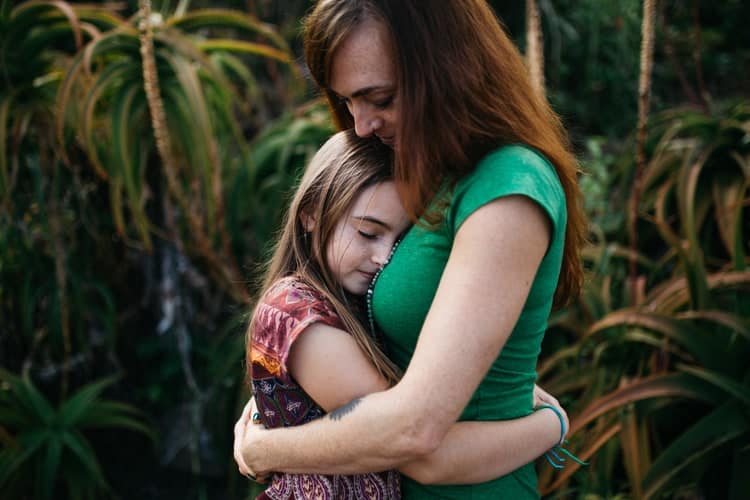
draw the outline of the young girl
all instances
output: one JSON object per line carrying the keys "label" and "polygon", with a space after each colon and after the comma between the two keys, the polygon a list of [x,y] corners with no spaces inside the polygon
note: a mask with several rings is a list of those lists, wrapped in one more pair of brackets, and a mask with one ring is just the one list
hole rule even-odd
{"label": "young girl", "polygon": [[[399,380],[399,371],[384,354],[381,343],[369,331],[367,295],[370,284],[388,260],[395,243],[410,225],[391,177],[392,150],[376,139],[358,138],[353,131],[337,133],[322,146],[308,166],[294,196],[267,272],[248,330],[248,369],[258,410],[258,418],[267,428],[297,426],[329,414],[334,420],[350,409],[341,405],[373,392],[385,390]],[[436,452],[398,465],[400,471],[423,483],[469,483],[485,481],[500,476],[536,458],[560,441],[562,420],[552,411],[540,411],[519,419],[500,422],[469,422],[454,424]],[[340,475],[275,473],[266,491],[258,498],[375,499],[400,498],[399,473],[393,470],[383,472]],[[237,426],[248,420],[244,414]],[[241,457],[236,453],[242,471]]]}

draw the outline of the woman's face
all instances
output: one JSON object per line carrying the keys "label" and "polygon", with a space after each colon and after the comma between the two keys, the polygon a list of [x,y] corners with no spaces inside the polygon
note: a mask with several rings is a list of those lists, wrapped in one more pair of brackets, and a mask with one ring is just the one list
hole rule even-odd
{"label": "woman's face", "polygon": [[363,189],[357,196],[347,214],[336,224],[333,235],[327,246],[327,261],[334,278],[347,291],[355,295],[364,295],[375,274],[385,263],[395,242],[410,224],[399,198],[394,182],[385,181]]}
{"label": "woman's face", "polygon": [[395,148],[396,128],[399,119],[395,104],[398,97],[392,54],[385,30],[379,22],[367,20],[354,30],[344,41],[335,53],[331,70],[330,89],[347,107],[354,120],[356,134],[361,137],[366,137],[374,134],[385,144]]}

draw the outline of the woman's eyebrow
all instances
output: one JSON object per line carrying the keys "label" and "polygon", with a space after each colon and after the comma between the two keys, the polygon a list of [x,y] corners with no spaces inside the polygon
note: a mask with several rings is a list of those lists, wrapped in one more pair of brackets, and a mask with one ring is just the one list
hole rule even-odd
{"label": "woman's eyebrow", "polygon": [[[379,92],[393,91],[393,87],[386,85],[376,85],[374,86],[370,86],[359,89],[352,93],[351,98],[361,97],[372,93]],[[342,99],[347,98],[334,90],[330,88],[329,89],[338,99]]]}

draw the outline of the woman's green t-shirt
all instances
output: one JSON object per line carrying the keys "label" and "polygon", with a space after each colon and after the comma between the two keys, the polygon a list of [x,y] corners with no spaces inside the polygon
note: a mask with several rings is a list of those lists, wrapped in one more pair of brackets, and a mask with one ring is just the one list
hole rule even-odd
{"label": "woman's green t-shirt", "polygon": [[[493,151],[480,161],[475,170],[456,184],[449,197],[444,219],[435,230],[415,226],[405,235],[389,263],[378,278],[373,294],[373,310],[375,321],[383,333],[388,355],[398,366],[405,370],[415,349],[418,336],[436,291],[449,256],[455,235],[463,222],[478,208],[499,197],[511,195],[524,195],[537,202],[548,215],[552,228],[550,246],[540,265],[520,316],[502,351],[477,389],[461,415],[460,420],[500,420],[517,418],[532,413],[532,392],[536,377],[536,364],[560,272],[567,215],[564,192],[554,169],[546,159],[534,150],[520,145],[510,145]],[[404,499],[431,498],[482,499],[512,498],[517,499],[538,498],[536,473],[532,462],[505,476],[482,484],[455,486],[424,486],[406,477],[401,481]],[[458,358],[444,368],[460,374],[462,365],[473,360]],[[503,281],[503,276],[486,276],[500,287],[515,286]]]}

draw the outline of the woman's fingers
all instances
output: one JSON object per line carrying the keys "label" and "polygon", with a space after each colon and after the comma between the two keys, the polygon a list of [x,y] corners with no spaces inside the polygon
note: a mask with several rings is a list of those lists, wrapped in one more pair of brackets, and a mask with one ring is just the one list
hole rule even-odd
{"label": "woman's fingers", "polygon": [[245,476],[253,474],[245,462],[241,452],[246,427],[251,417],[253,399],[245,405],[242,412],[234,427],[234,439],[233,450],[234,458],[238,466],[239,472]]}
{"label": "woman's fingers", "polygon": [[560,404],[556,398],[542,388],[535,384],[533,393],[534,401],[534,407],[539,406],[543,404],[551,404],[559,408]]}

